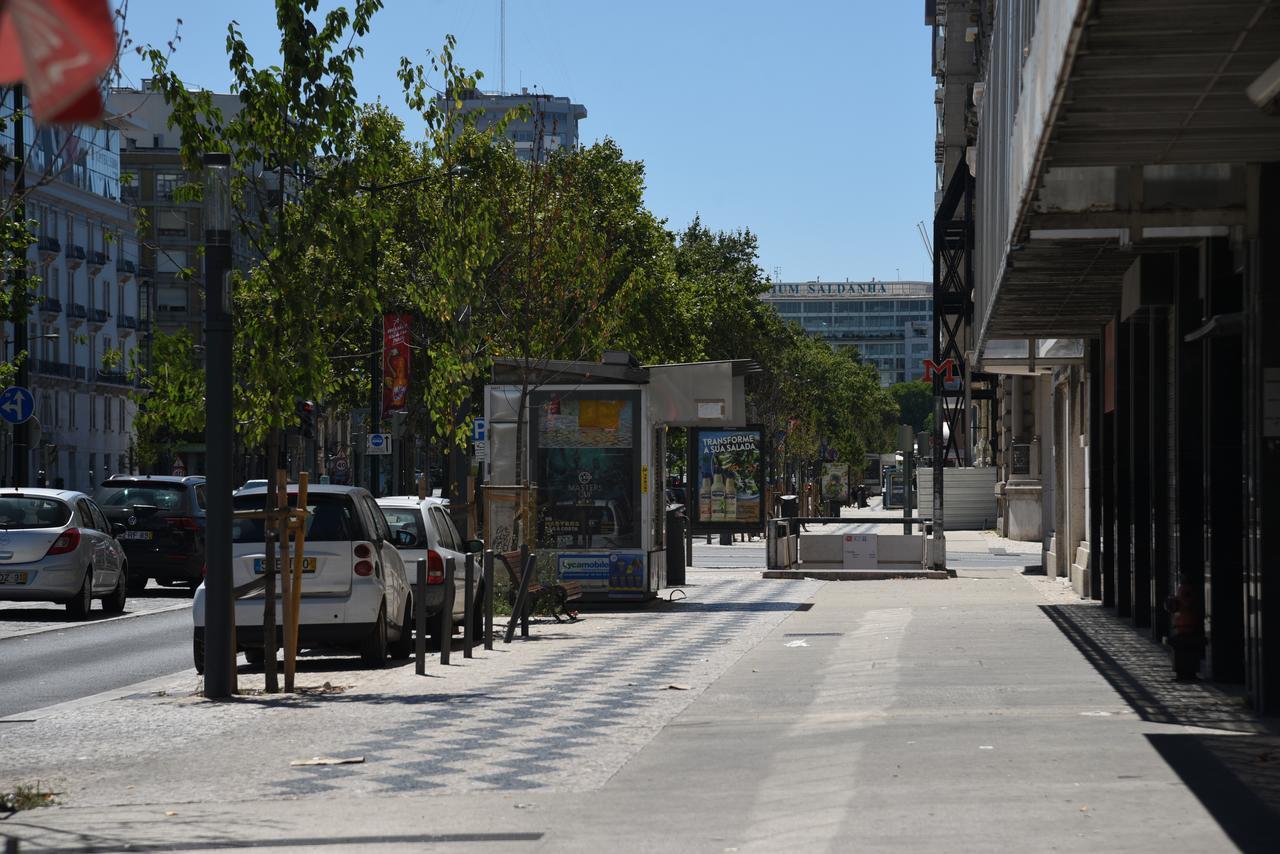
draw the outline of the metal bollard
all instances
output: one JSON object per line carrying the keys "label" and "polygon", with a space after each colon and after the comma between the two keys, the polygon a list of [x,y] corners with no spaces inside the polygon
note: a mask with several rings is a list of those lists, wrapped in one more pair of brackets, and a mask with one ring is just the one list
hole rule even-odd
{"label": "metal bollard", "polygon": [[416,634],[415,645],[416,671],[417,675],[425,675],[427,628],[426,588],[427,584],[427,559],[417,560],[417,591],[414,602],[414,613]]}
{"label": "metal bollard", "polygon": [[494,588],[494,554],[492,550],[485,550],[483,564],[484,604],[484,648],[490,652],[493,648],[493,618]]}
{"label": "metal bollard", "polygon": [[452,640],[453,624],[452,610],[454,602],[455,591],[454,586],[455,560],[452,556],[445,560],[445,570],[440,620],[440,663],[447,666],[450,662],[450,656]]}
{"label": "metal bollard", "polygon": [[526,610],[527,589],[529,585],[531,574],[528,561],[523,561],[519,586],[513,607],[512,612],[505,630],[504,643],[508,644],[512,642],[516,626],[522,612]]}
{"label": "metal bollard", "polygon": [[468,659],[473,657],[473,646],[475,641],[473,628],[474,622],[473,618],[475,605],[473,583],[474,585],[474,554],[468,553],[465,558],[464,581],[464,622],[463,635],[464,641],[463,656]]}
{"label": "metal bollard", "polygon": [[[533,569],[536,563],[536,558],[531,560],[531,556],[527,544],[521,546],[522,579],[529,579],[522,586],[527,590],[528,585],[532,582]],[[520,612],[521,628],[521,638],[529,638],[529,619],[531,606],[527,596],[522,599],[523,605]]]}

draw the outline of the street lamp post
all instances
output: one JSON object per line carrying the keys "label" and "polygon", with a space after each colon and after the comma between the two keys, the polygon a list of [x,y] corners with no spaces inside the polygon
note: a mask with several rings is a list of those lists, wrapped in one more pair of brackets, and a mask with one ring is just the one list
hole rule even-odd
{"label": "street lamp post", "polygon": [[[14,196],[17,201],[14,212],[15,218],[25,226],[26,215],[24,202],[26,153],[23,100],[25,87],[19,83],[13,87],[14,163]],[[26,276],[27,262],[25,246],[13,272],[15,280],[13,310],[15,357],[28,348],[27,331],[28,296]],[[30,484],[30,429],[29,420],[13,426],[12,467],[12,485],[21,487]],[[24,356],[16,371],[16,386],[30,388],[30,357]]]}
{"label": "street lamp post", "polygon": [[204,183],[206,358],[206,444],[207,450],[205,676],[204,695],[211,700],[229,698],[234,688],[234,606],[231,565],[233,418],[232,406],[233,335],[229,275],[231,267],[230,154],[212,151],[203,155]]}

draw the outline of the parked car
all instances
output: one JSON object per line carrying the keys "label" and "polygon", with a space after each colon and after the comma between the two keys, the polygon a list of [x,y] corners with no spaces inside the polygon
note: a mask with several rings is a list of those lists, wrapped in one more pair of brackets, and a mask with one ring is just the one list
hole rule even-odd
{"label": "parked car", "polygon": [[74,491],[32,488],[0,488],[0,601],[50,601],[65,604],[69,618],[82,621],[89,616],[93,598],[101,599],[104,612],[118,614],[125,608],[129,577],[127,556],[114,535],[119,531],[86,494]]}
{"label": "parked car", "polygon": [[[440,644],[440,614],[444,599],[445,560],[453,557],[455,564],[455,594],[452,610],[454,629],[460,628],[465,617],[464,567],[467,554],[483,551],[481,540],[463,540],[450,516],[446,499],[435,497],[420,499],[415,496],[383,497],[377,500],[397,543],[412,585],[417,595],[417,564],[420,559],[427,559],[427,588],[425,594],[429,633],[433,646]],[[483,595],[482,573],[477,565],[473,578],[474,602],[480,602]],[[473,617],[473,637],[479,638],[483,629],[481,610],[477,608]]]}
{"label": "parked car", "polygon": [[204,563],[206,520],[206,484],[203,476],[162,476],[116,475],[106,479],[96,490],[95,498],[110,522],[120,524],[125,528],[119,536],[130,564],[130,592],[137,593],[144,589],[150,577],[167,584],[184,584],[194,589],[201,581]]}
{"label": "parked car", "polygon": [[[366,490],[354,486],[318,485],[308,488],[299,635],[299,648],[336,648],[357,650],[367,667],[384,667],[388,656],[406,658],[411,650],[412,595],[399,551],[381,511]],[[265,570],[264,520],[236,518],[233,523],[232,568],[233,586],[246,585]],[[235,601],[236,643],[252,665],[264,661],[263,591]],[[203,584],[197,589],[193,607],[195,665],[203,673],[206,591]],[[263,510],[267,489],[259,487],[236,492],[233,501],[235,510]],[[277,603],[277,631],[282,634],[283,606]],[[290,503],[297,506],[297,486],[289,487]]]}

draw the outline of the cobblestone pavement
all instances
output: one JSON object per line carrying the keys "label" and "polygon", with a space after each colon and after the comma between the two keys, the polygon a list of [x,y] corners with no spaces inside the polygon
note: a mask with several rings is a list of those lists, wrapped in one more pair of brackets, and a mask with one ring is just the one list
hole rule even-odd
{"label": "cobblestone pavement", "polygon": [[[245,696],[228,703],[210,703],[196,696],[194,673],[135,695],[56,713],[29,724],[11,724],[0,730],[0,788],[38,779],[56,787],[66,805],[155,804],[332,794],[448,793],[543,788],[575,791],[599,787],[714,680],[821,587],[821,582],[762,580],[756,572],[701,572],[691,571],[683,600],[656,602],[647,607],[588,611],[574,624],[535,623],[531,637],[465,661],[457,649],[449,668],[430,661],[427,677],[417,677],[411,664],[382,671],[352,671],[350,659],[322,658],[304,660],[298,684],[315,690],[298,697]],[[314,756],[364,758],[360,764],[292,768],[290,761]],[[242,689],[262,685],[257,673],[241,675]]]}
{"label": "cobblestone pavement", "polygon": [[0,601],[0,639],[56,630],[135,615],[190,606],[192,593],[185,587],[164,587],[152,581],[140,596],[132,594],[128,597],[124,615],[111,617],[102,612],[100,602],[95,601],[90,620],[79,622],[69,620],[64,606],[48,602],[20,602]]}

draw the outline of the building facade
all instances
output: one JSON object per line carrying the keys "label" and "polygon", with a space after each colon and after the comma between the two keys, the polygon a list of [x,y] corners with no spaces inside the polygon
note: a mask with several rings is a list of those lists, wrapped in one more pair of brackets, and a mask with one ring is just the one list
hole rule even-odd
{"label": "building facade", "polygon": [[[122,133],[121,163],[123,200],[143,217],[144,230],[139,234],[143,313],[150,331],[166,334],[186,331],[198,345],[203,343],[203,272],[200,252],[204,239],[201,202],[176,199],[176,190],[194,179],[184,170],[180,155],[181,133],[168,127],[171,110],[160,93],[154,90],[147,79],[140,88],[112,88],[109,98],[108,112],[121,117]],[[240,110],[239,96],[213,93],[212,101],[227,120]],[[233,262],[241,270],[248,268],[249,251],[241,232],[233,232]],[[150,341],[143,339],[144,351]]]}
{"label": "building facade", "polygon": [[[525,116],[511,120],[505,128],[505,137],[513,143],[517,158],[526,161],[541,161],[556,150],[576,148],[579,143],[579,122],[588,116],[584,105],[572,103],[570,98],[533,92],[524,87],[519,94],[484,93],[474,90],[465,94],[462,100],[461,112],[476,114],[476,128],[483,131],[500,121],[512,111],[522,107],[527,111]],[[454,103],[442,96],[435,100],[440,109],[451,110]]]}
{"label": "building facade", "polygon": [[[30,482],[88,491],[108,475],[133,471],[131,444],[135,386],[130,376],[139,337],[146,329],[139,298],[140,266],[134,221],[120,194],[120,133],[115,127],[62,129],[38,126],[29,120],[23,122],[27,158],[25,216],[34,226],[37,241],[28,251],[28,276],[39,277],[27,322],[30,386],[36,401],[30,437]],[[0,468],[5,483],[12,483],[12,431],[0,433]],[[12,359],[14,335],[12,323],[4,323],[4,358]],[[6,154],[15,151],[12,122],[0,135]],[[12,173],[0,177],[0,196],[13,197]],[[12,89],[5,89],[0,111],[10,116],[14,109]]]}
{"label": "building facade", "polygon": [[875,364],[884,386],[923,376],[923,361],[931,355],[932,303],[932,283],[911,281],[882,282],[873,280],[868,282],[825,282],[775,283],[763,297],[784,319],[796,322],[808,333],[827,341],[837,348],[856,347],[865,361]]}
{"label": "building facade", "polygon": [[925,17],[934,34],[939,190],[935,226],[935,288],[954,298],[955,331],[940,330],[940,346],[950,344],[969,380],[981,373],[999,377],[994,394],[979,403],[975,421],[988,426],[999,476],[1003,531],[1042,541],[1045,572],[1063,578],[1158,643],[1171,637],[1167,598],[1185,585],[1199,602],[1207,640],[1199,673],[1218,682],[1241,684],[1256,710],[1280,712],[1280,568],[1272,556],[1280,544],[1280,420],[1274,406],[1280,384],[1280,286],[1280,8],[1266,3],[1178,3],[1176,28],[1158,25],[1169,5],[1157,2],[926,0]]}

